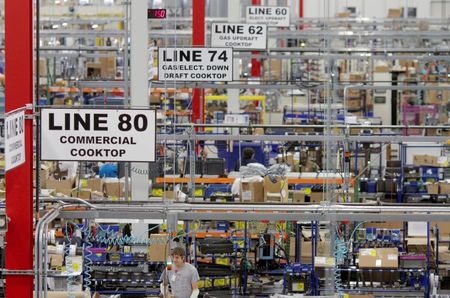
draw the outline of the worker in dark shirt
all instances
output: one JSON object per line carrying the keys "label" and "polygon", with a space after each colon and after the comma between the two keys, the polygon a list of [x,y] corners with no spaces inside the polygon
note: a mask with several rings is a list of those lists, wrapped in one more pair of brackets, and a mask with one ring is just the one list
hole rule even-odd
{"label": "worker in dark shirt", "polygon": [[254,158],[255,154],[254,150],[252,149],[253,148],[247,147],[243,149],[242,155],[242,159],[240,163],[239,164],[239,160],[234,169],[237,171],[239,171],[241,166],[246,166],[251,163],[258,163],[258,161]]}

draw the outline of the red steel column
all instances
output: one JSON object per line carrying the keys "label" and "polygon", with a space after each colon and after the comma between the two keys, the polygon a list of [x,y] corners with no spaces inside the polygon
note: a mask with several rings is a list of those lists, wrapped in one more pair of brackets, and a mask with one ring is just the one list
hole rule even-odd
{"label": "red steel column", "polygon": [[[32,170],[33,156],[33,147],[32,120],[25,120],[25,163],[11,170],[6,173],[6,208],[7,214],[10,219],[6,236],[6,257],[5,268],[11,270],[33,270],[33,228],[32,224],[33,216]],[[5,92],[5,108],[6,112],[19,108],[32,103],[33,97],[33,0],[15,0],[13,1],[5,1]],[[29,275],[6,275],[6,298],[31,298],[33,293],[33,277]]]}
{"label": "red steel column", "polygon": [[304,14],[304,0],[299,0],[299,18],[303,18]]}
{"label": "red steel column", "polygon": [[[251,77],[256,77],[260,78],[261,76],[261,61],[255,58],[252,58],[251,63],[252,63],[251,72]],[[252,5],[261,5],[261,0],[252,0]],[[259,54],[259,52],[257,51],[253,51],[252,54]]]}
{"label": "red steel column", "polygon": [[[192,0],[193,9],[192,20],[193,25],[192,34],[192,45],[195,47],[205,47],[205,0]],[[204,123],[204,90],[199,88],[194,88],[192,96],[192,123]]]}

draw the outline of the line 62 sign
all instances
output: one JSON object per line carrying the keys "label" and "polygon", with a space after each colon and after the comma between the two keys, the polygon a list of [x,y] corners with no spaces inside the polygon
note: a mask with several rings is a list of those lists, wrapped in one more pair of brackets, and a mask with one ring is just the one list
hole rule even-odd
{"label": "line 62 sign", "polygon": [[155,110],[133,109],[58,109],[49,108],[41,110],[41,160],[102,161],[120,161],[151,162],[155,161],[156,127],[156,114]]}
{"label": "line 62 sign", "polygon": [[211,26],[211,45],[217,47],[231,47],[236,50],[265,50],[267,46],[267,25],[263,24],[247,24],[213,23]]}

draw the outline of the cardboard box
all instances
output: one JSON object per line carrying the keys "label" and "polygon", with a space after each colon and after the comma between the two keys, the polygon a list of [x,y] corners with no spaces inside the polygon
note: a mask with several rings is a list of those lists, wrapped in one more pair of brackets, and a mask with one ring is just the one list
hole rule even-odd
{"label": "cardboard box", "polygon": [[265,197],[264,192],[264,183],[262,182],[242,182],[241,197],[241,202],[264,202]]}
{"label": "cardboard box", "polygon": [[357,98],[359,99],[347,99],[346,105],[347,109],[356,109],[361,108],[361,103],[362,103],[361,99]]}
{"label": "cardboard box", "polygon": [[97,191],[102,192],[103,190],[103,183],[102,179],[98,178],[92,178],[87,180],[87,186],[86,188],[90,189],[93,191]]}
{"label": "cardboard box", "polygon": [[330,257],[316,256],[314,260],[314,266],[320,268],[325,268],[334,267],[335,265],[335,259],[334,257]]}
{"label": "cardboard box", "polygon": [[161,93],[159,92],[152,92],[150,95],[150,103],[153,104],[160,104],[161,100]]}
{"label": "cardboard box", "polygon": [[110,52],[105,52],[111,56],[107,57],[100,57],[99,60],[101,68],[101,74],[102,78],[107,79],[115,79],[116,73],[116,56]]}
{"label": "cardboard box", "polygon": [[389,66],[377,66],[374,68],[374,72],[379,72],[386,73],[390,72],[390,70]]}
{"label": "cardboard box", "polygon": [[46,185],[45,183],[47,189],[54,189],[56,193],[62,193],[65,195],[70,196],[75,185],[75,179],[73,179],[57,180],[52,178],[48,178],[46,181]]}
{"label": "cardboard box", "polygon": [[310,197],[310,202],[315,203],[319,203],[324,200],[326,200],[326,197],[324,197],[324,193],[322,192],[313,192],[309,195]]}
{"label": "cardboard box", "polygon": [[177,194],[175,191],[171,190],[166,190],[168,191],[164,191],[163,194],[162,198],[166,200],[176,200],[178,199]]}
{"label": "cardboard box", "polygon": [[437,183],[426,184],[427,189],[427,193],[430,194],[439,194],[439,184]]}
{"label": "cardboard box", "polygon": [[91,199],[94,200],[101,200],[105,198],[105,196],[103,192],[104,191],[92,191],[91,194]]}
{"label": "cardboard box", "polygon": [[[409,253],[418,254],[422,254],[426,255],[428,251],[427,238],[425,237],[408,237],[410,238],[406,238],[407,246],[407,252]],[[430,252],[430,264],[432,268],[434,266],[435,254],[433,248]]]}
{"label": "cardboard box", "polygon": [[352,97],[358,97],[358,99],[361,95],[361,91],[356,89],[348,89],[347,94],[347,98]]}
{"label": "cardboard box", "polygon": [[364,227],[369,227],[383,229],[396,229],[403,230],[403,222],[397,221],[394,221],[390,222],[369,222],[364,224]]}
{"label": "cardboard box", "polygon": [[[41,169],[40,172],[40,187],[42,188],[46,188],[46,182],[49,177],[49,171],[45,169]],[[35,183],[36,177],[36,171],[37,170],[33,169],[33,186],[36,187]]]}
{"label": "cardboard box", "polygon": [[[312,260],[312,242],[310,241],[306,241],[302,240],[301,243],[301,256],[302,262],[306,263],[311,264]],[[330,255],[330,242],[328,241],[318,241],[317,244],[317,250],[316,257],[329,257]],[[295,242],[292,238],[292,240],[290,243],[290,255],[295,256]]]}
{"label": "cardboard box", "polygon": [[47,70],[46,59],[44,58],[40,58],[39,61],[39,76],[42,77],[46,77],[47,75]]}
{"label": "cardboard box", "polygon": [[81,188],[83,189],[73,189],[71,195],[73,197],[74,197],[86,200],[90,200],[91,198],[91,189],[85,189]]}
{"label": "cardboard box", "polygon": [[439,185],[439,193],[442,194],[450,194],[450,183],[440,183],[442,182],[438,183]]}
{"label": "cardboard box", "polygon": [[61,267],[63,264],[63,256],[61,255],[50,255],[50,265],[52,268],[57,267]]}
{"label": "cardboard box", "polygon": [[286,178],[277,177],[275,183],[272,182],[268,176],[264,177],[264,201],[267,202],[276,202],[285,203],[287,202],[288,194],[288,183]]}
{"label": "cardboard box", "polygon": [[436,224],[437,226],[438,227],[440,236],[449,237],[450,233],[450,223],[448,222],[432,222],[430,226],[430,228],[434,227]]}
{"label": "cardboard box", "polygon": [[337,17],[340,18],[350,18],[350,12],[339,12],[341,13],[337,13]]}
{"label": "cardboard box", "polygon": [[302,190],[293,190],[295,191],[290,191],[292,198],[292,202],[295,203],[320,203],[321,201],[325,199],[323,195],[325,194],[322,192],[311,192],[308,194],[304,194],[306,193]]}
{"label": "cardboard box", "polygon": [[300,190],[299,190],[290,191],[290,193],[292,198],[292,202],[295,203],[304,203],[305,201],[305,195],[304,191]]}
{"label": "cardboard box", "polygon": [[86,63],[87,75],[86,73],[87,78],[93,79],[97,79],[101,77],[102,73],[102,68],[100,63],[93,63],[89,62],[91,63]]}
{"label": "cardboard box", "polygon": [[264,129],[265,128],[256,128],[253,130],[253,134],[256,135],[263,135],[265,134]]}
{"label": "cardboard box", "polygon": [[118,197],[116,198],[124,197],[124,191],[125,183],[123,182],[117,182],[113,181],[115,182],[105,182],[104,185],[104,192],[106,196],[111,197]]}
{"label": "cardboard box", "polygon": [[277,156],[276,161],[280,164],[285,163],[292,166],[293,164],[294,166],[294,156],[291,154],[286,154],[288,155],[281,156]]}
{"label": "cardboard box", "polygon": [[365,80],[365,73],[350,73],[349,76],[349,81],[352,82],[360,82]]}
{"label": "cardboard box", "polygon": [[151,234],[150,239],[150,245],[148,248],[148,252],[147,257],[148,261],[153,262],[163,262],[167,260],[170,256],[169,240],[169,236],[165,234]]}
{"label": "cardboard box", "polygon": [[401,18],[402,16],[402,10],[400,9],[389,9],[388,12],[388,18]]}
{"label": "cardboard box", "polygon": [[359,268],[398,268],[398,248],[367,248],[359,250]]}
{"label": "cardboard box", "polygon": [[447,245],[441,245],[439,246],[438,247],[439,257],[439,261],[442,262],[449,262],[450,260],[450,251]]}
{"label": "cardboard box", "polygon": [[437,156],[423,155],[414,155],[413,158],[413,162],[414,166],[434,166],[438,167],[439,165]]}

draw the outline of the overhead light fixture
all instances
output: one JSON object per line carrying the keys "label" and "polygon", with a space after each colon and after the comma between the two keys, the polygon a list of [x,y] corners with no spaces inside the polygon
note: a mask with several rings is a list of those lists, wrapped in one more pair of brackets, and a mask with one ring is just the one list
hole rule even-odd
{"label": "overhead light fixture", "polygon": [[98,28],[98,24],[94,24],[90,27],[92,27],[92,29],[97,29]]}
{"label": "overhead light fixture", "polygon": [[63,28],[64,27],[68,26],[68,23],[64,22],[65,23],[62,23]]}
{"label": "overhead light fixture", "polygon": [[58,29],[59,27],[59,25],[58,24],[54,24],[53,26],[52,24],[52,29]]}

